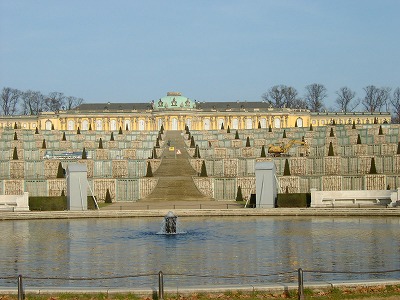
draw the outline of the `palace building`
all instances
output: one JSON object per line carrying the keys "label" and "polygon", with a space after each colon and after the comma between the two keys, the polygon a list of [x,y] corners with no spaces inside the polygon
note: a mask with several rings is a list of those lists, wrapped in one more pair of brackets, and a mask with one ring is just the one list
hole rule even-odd
{"label": "palace building", "polygon": [[199,102],[184,96],[179,92],[168,92],[166,96],[162,97],[158,100],[145,103],[89,103],[83,104],[72,110],[55,112],[44,112],[37,116],[6,116],[0,117],[0,128],[8,128],[15,127],[23,129],[36,129],[51,130],[51,129],[67,131],[85,130],[110,131],[124,129],[141,131],[150,130],[159,130],[162,124],[165,130],[184,130],[186,126],[194,130],[213,130],[230,127],[231,129],[282,128],[320,126],[325,126],[333,123],[338,124],[369,124],[376,123],[381,124],[390,123],[390,113],[386,112],[370,113],[352,112],[348,113],[330,112],[323,112],[315,113],[305,109],[273,108],[267,103],[262,101],[254,102]]}

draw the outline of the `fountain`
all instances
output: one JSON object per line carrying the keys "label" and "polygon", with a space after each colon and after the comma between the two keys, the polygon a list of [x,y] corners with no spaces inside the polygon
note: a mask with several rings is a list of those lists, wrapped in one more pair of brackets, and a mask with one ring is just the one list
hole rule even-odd
{"label": "fountain", "polygon": [[175,234],[177,233],[176,228],[177,230],[177,216],[175,216],[173,212],[169,211],[165,217],[164,218],[164,225],[163,232],[166,234]]}

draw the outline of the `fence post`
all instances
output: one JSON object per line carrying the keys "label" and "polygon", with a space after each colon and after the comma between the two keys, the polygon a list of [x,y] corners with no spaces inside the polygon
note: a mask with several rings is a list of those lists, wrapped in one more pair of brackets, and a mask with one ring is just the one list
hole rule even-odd
{"label": "fence post", "polygon": [[22,281],[22,275],[18,275],[18,300],[23,300],[24,298],[23,286]]}
{"label": "fence post", "polygon": [[158,300],[163,300],[164,298],[164,286],[163,275],[162,271],[159,271],[159,287]]}
{"label": "fence post", "polygon": [[298,270],[298,300],[304,300],[304,288],[303,275],[303,271],[300,267]]}

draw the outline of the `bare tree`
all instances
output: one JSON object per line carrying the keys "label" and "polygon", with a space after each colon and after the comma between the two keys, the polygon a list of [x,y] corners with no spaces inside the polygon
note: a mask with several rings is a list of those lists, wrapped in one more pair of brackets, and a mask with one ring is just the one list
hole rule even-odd
{"label": "bare tree", "polygon": [[66,110],[70,110],[75,108],[83,103],[85,101],[81,98],[74,97],[72,96],[68,96],[70,97],[66,97],[65,102],[65,108]]}
{"label": "bare tree", "polygon": [[307,102],[308,106],[309,109],[314,112],[319,112],[324,108],[324,104],[323,101],[327,96],[327,90],[324,85],[315,83],[310,85],[306,86],[306,90],[305,101]]}
{"label": "bare tree", "polygon": [[276,85],[271,88],[267,92],[262,95],[262,99],[263,99],[268,102],[272,106],[276,108],[280,108],[284,107],[284,95],[286,87],[285,85]]}
{"label": "bare tree", "polygon": [[18,89],[13,89],[9,87],[4,87],[1,94],[1,107],[3,115],[13,115],[16,113],[17,109],[17,105],[21,96],[21,91],[17,90]]}
{"label": "bare tree", "polygon": [[343,87],[338,90],[340,91],[336,91],[337,96],[336,103],[338,107],[339,110],[343,112],[351,112],[359,105],[360,99],[355,102],[353,100],[355,96],[355,92],[353,92],[350,88],[346,87]]}
{"label": "bare tree", "polygon": [[400,123],[400,89],[398,86],[394,91],[392,96],[391,101],[390,101],[393,107],[393,122],[396,123]]}
{"label": "bare tree", "polygon": [[390,93],[391,89],[387,87],[382,88],[378,88],[373,85],[368,86],[364,88],[365,93],[365,97],[361,101],[366,111],[372,113],[381,111],[381,109],[387,105],[389,100],[390,100]]}
{"label": "bare tree", "polygon": [[41,111],[42,113],[45,101],[45,97],[38,91],[34,91],[28,90],[22,93],[23,106],[22,109],[23,109],[22,113],[26,115],[38,115]]}
{"label": "bare tree", "polygon": [[45,104],[44,108],[46,111],[57,112],[55,113],[59,112],[64,104],[65,98],[64,94],[59,92],[51,92],[45,99]]}

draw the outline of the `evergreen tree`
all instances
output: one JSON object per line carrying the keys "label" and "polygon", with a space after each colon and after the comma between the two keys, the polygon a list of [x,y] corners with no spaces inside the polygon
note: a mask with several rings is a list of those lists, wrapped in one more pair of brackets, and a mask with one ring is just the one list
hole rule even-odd
{"label": "evergreen tree", "polygon": [[224,123],[222,121],[221,126],[221,130],[224,130]]}
{"label": "evergreen tree", "polygon": [[64,171],[63,166],[62,168],[62,164],[63,163],[59,162],[57,171],[57,175],[56,178],[65,178]]}
{"label": "evergreen tree", "polygon": [[98,149],[103,149],[103,145],[102,138],[100,138],[99,141]]}
{"label": "evergreen tree", "polygon": [[161,134],[165,133],[164,132],[164,127],[162,123],[160,130]]}
{"label": "evergreen tree", "polygon": [[289,176],[291,175],[290,170],[288,159],[285,160],[284,172],[283,176]]}
{"label": "evergreen tree", "polygon": [[62,141],[66,141],[66,137],[65,132],[63,132],[62,139]]}
{"label": "evergreen tree", "polygon": [[152,156],[153,159],[157,159],[158,158],[157,154],[156,147],[153,147]]}
{"label": "evergreen tree", "polygon": [[361,138],[359,133],[357,139],[357,144],[361,144]]}
{"label": "evergreen tree", "polygon": [[200,177],[208,177],[206,167],[205,161],[204,159],[202,163]]}
{"label": "evergreen tree", "polygon": [[42,144],[42,149],[46,149],[46,143],[45,139],[43,139]]}
{"label": "evergreen tree", "polygon": [[194,138],[192,135],[191,138],[190,148],[195,148],[195,143]]}
{"label": "evergreen tree", "polygon": [[228,124],[227,133],[228,133],[232,132],[230,130],[230,126]]}
{"label": "evergreen tree", "polygon": [[261,157],[266,157],[265,149],[264,145],[262,145],[261,152]]}
{"label": "evergreen tree", "polygon": [[188,125],[185,125],[185,132],[186,134],[190,134],[190,131]]}
{"label": "evergreen tree", "polygon": [[126,131],[129,131],[129,127],[127,122],[126,127]]}
{"label": "evergreen tree", "polygon": [[51,130],[52,130],[56,129],[54,128],[54,124],[51,125]]}
{"label": "evergreen tree", "polygon": [[309,131],[313,131],[313,127],[311,123],[310,126]]}
{"label": "evergreen tree", "polygon": [[261,126],[261,122],[259,120],[258,125],[258,129],[259,129],[263,128]]}
{"label": "evergreen tree", "polygon": [[112,131],[111,134],[110,141],[114,141],[114,136]]}
{"label": "evergreen tree", "polygon": [[352,128],[352,129],[356,129],[356,124],[354,120],[353,119]]}
{"label": "evergreen tree", "polygon": [[106,190],[105,203],[112,203],[112,201],[109,189]]}
{"label": "evergreen tree", "polygon": [[91,123],[90,122],[88,130],[91,131],[92,129]]}
{"label": "evergreen tree", "polygon": [[14,138],[12,139],[17,140],[18,140],[17,134],[18,133],[14,132]]}
{"label": "evergreen tree", "polygon": [[286,134],[286,130],[284,128],[283,134],[283,138],[287,138]]}
{"label": "evergreen tree", "polygon": [[14,129],[18,129],[17,123],[15,121],[14,128]]}
{"label": "evergreen tree", "polygon": [[84,146],[82,153],[82,159],[87,159],[87,155],[85,147]]}
{"label": "evergreen tree", "polygon": [[38,127],[36,127],[35,130],[35,134],[39,134]]}
{"label": "evergreen tree", "polygon": [[13,160],[18,160],[19,159],[18,156],[17,148],[15,147],[14,146],[13,155]]}
{"label": "evergreen tree", "polygon": [[123,134],[121,126],[120,125],[118,134]]}
{"label": "evergreen tree", "polygon": [[334,137],[335,136],[334,133],[333,129],[331,126],[330,133],[330,137]]}
{"label": "evergreen tree", "polygon": [[162,141],[162,136],[161,132],[159,132],[158,137],[159,140]]}
{"label": "evergreen tree", "polygon": [[236,130],[235,137],[235,139],[239,139],[239,135],[238,130]]}
{"label": "evergreen tree", "polygon": [[370,169],[369,174],[377,174],[376,166],[375,164],[375,160],[373,156],[371,159],[371,165]]}
{"label": "evergreen tree", "polygon": [[272,128],[270,124],[269,123],[268,132],[272,132]]}
{"label": "evergreen tree", "polygon": [[236,201],[243,201],[243,197],[242,193],[241,186],[238,186],[236,198]]}
{"label": "evergreen tree", "polygon": [[145,177],[153,177],[152,167],[151,166],[150,162],[148,162],[147,167],[147,169]]}
{"label": "evergreen tree", "polygon": [[399,156],[400,154],[400,142],[398,142],[397,153]]}
{"label": "evergreen tree", "polygon": [[328,156],[334,156],[334,151],[332,142],[330,142],[329,145]]}
{"label": "evergreen tree", "polygon": [[77,134],[81,134],[80,129],[78,126],[77,133]]}
{"label": "evergreen tree", "polygon": [[63,188],[61,192],[61,197],[65,197],[65,195],[66,197],[65,192]]}
{"label": "evergreen tree", "polygon": [[250,142],[249,136],[248,138],[247,136],[246,143],[246,147],[251,147]]}
{"label": "evergreen tree", "polygon": [[160,144],[158,136],[156,140],[156,145],[155,146],[156,148],[160,148]]}
{"label": "evergreen tree", "polygon": [[198,144],[197,146],[196,144],[194,153],[193,158],[198,158]]}
{"label": "evergreen tree", "polygon": [[192,138],[190,131],[188,134],[188,140],[191,140],[191,136]]}
{"label": "evergreen tree", "polygon": [[381,125],[380,124],[379,131],[378,135],[383,135],[383,130]]}

